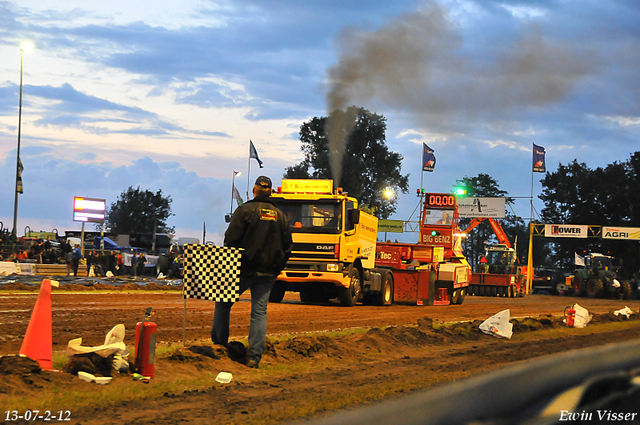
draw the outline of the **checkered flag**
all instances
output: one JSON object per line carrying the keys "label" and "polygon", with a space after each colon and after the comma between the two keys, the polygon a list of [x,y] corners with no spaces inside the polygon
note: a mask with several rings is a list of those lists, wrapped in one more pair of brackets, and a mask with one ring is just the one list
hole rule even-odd
{"label": "checkered flag", "polygon": [[184,286],[183,295],[185,299],[190,298],[202,299],[220,302],[236,302],[239,297],[239,280],[241,253],[240,249],[229,247],[218,247],[211,245],[187,244],[184,247],[185,256],[184,275]]}

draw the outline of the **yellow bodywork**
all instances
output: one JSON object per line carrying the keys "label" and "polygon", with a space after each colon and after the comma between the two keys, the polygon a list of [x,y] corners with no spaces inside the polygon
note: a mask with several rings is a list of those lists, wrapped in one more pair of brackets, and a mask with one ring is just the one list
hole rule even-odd
{"label": "yellow bodywork", "polygon": [[[332,180],[283,180],[281,192],[273,195],[273,197],[288,200],[313,202],[320,200],[333,200],[340,201],[341,208],[340,217],[328,217],[321,208],[310,211],[307,220],[313,220],[313,225],[319,225],[321,221],[336,218],[341,221],[340,233],[309,233],[295,232],[291,234],[294,244],[294,250],[286,269],[278,276],[278,280],[293,283],[316,282],[329,283],[339,286],[349,287],[350,282],[348,271],[349,266],[360,259],[363,268],[369,269],[374,267],[378,224],[378,219],[370,214],[360,211],[359,223],[352,230],[345,230],[347,225],[347,211],[346,206],[348,202],[353,203],[353,208],[357,210],[358,204],[357,200],[341,193],[332,193],[333,184]],[[334,246],[334,258],[319,258],[314,251],[296,251],[296,246]],[[323,270],[334,264],[339,265],[339,271],[311,270],[305,271],[296,267],[296,263],[313,263],[322,264]],[[300,223],[301,227],[306,224]]]}

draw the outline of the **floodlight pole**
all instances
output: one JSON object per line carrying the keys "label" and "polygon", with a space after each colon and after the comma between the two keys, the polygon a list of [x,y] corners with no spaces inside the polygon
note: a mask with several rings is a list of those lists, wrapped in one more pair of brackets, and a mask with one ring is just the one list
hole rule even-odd
{"label": "floodlight pole", "polygon": [[21,48],[20,82],[19,95],[19,117],[18,130],[17,149],[16,172],[15,192],[13,224],[12,234],[17,237],[17,230],[18,198],[18,187],[20,175],[20,157],[21,135],[21,114],[22,108],[23,86],[23,72],[24,54],[24,50],[25,49]]}

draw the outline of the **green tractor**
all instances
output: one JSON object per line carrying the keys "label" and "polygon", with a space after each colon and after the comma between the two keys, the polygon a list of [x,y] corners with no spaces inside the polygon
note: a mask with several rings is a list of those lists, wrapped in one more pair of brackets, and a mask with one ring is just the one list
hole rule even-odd
{"label": "green tractor", "polygon": [[628,299],[631,294],[631,286],[627,280],[622,279],[618,276],[619,268],[612,266],[613,257],[595,253],[585,256],[585,264],[584,268],[575,269],[573,281],[573,291],[576,296],[587,296],[591,298],[602,298],[610,294],[615,298],[624,299]]}

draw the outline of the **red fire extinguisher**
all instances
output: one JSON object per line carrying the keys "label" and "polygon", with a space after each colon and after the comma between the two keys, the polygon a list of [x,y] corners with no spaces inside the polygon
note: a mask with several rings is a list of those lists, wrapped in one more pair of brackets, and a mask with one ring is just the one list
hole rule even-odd
{"label": "red fire extinguisher", "polygon": [[575,319],[576,311],[572,306],[569,306],[565,308],[565,316],[566,326],[573,327],[574,327],[575,323]]}
{"label": "red fire extinguisher", "polygon": [[135,371],[145,377],[154,378],[155,349],[157,332],[157,326],[155,323],[148,321],[151,315],[151,306],[146,311],[142,322],[137,323],[136,328],[136,346]]}

